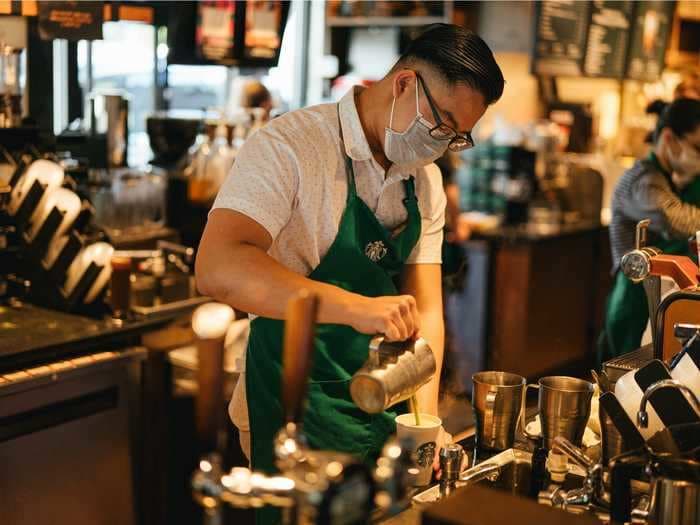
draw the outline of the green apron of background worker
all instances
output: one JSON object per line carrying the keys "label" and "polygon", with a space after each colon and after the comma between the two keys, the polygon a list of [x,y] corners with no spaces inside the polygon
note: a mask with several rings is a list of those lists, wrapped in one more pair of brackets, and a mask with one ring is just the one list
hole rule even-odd
{"label": "green apron of background worker", "polygon": [[[618,269],[614,277],[613,288],[608,298],[604,329],[599,340],[598,357],[598,363],[634,350],[640,347],[642,338],[649,319],[648,304],[642,283],[635,284],[631,281]],[[695,258],[696,254],[690,252],[687,239],[657,239],[652,244],[666,254],[689,255]],[[690,184],[677,193],[680,201],[700,207],[700,178],[695,178]],[[671,182],[671,175],[660,164],[655,154],[651,153],[647,160]]]}
{"label": "green apron of background worker", "polygon": [[[312,448],[323,450],[341,450],[355,455],[366,461],[374,460],[387,439],[395,430],[394,418],[398,413],[389,412],[373,415],[364,413],[352,402],[349,392],[349,380],[367,358],[371,336],[358,333],[350,327],[339,325],[318,325],[308,393],[308,402],[303,421],[303,432]],[[331,247],[309,278],[334,285],[355,293],[371,297],[399,294],[393,279],[399,276],[406,260],[420,237],[421,220],[412,177],[404,182],[406,196],[403,202],[409,215],[405,227],[394,239],[378,221],[373,213],[357,195],[351,160],[346,157],[348,181],[348,197],[337,235]],[[283,425],[281,398],[281,361],[284,321],[258,317],[252,322],[246,361],[246,390],[252,394],[247,396],[252,442],[252,468],[274,473],[273,438]],[[275,523],[279,514],[272,509],[258,511],[256,523]]]}

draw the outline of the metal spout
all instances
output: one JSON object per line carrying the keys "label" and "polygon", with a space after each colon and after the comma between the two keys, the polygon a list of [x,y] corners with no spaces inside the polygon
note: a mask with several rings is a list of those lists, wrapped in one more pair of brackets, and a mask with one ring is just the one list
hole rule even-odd
{"label": "metal spout", "polygon": [[700,412],[700,402],[691,389],[685,385],[675,380],[670,380],[666,379],[657,382],[651,385],[644,393],[641,400],[639,410],[637,416],[637,423],[640,428],[648,428],[648,414],[646,410],[646,406],[649,399],[656,391],[665,388],[674,388],[685,394],[685,396],[690,402],[696,412]]}

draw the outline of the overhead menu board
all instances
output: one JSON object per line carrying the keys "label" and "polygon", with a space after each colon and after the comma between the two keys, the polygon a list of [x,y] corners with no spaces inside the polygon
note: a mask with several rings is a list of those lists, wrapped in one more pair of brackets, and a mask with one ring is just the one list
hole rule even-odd
{"label": "overhead menu board", "polygon": [[259,1],[249,1],[246,4],[244,48],[244,56],[248,58],[256,58],[273,59],[279,52],[282,36],[280,28],[283,27],[283,6],[281,2]]}
{"label": "overhead menu board", "polygon": [[76,41],[83,39],[93,40],[102,39],[102,28],[104,7],[103,2],[51,1],[40,1],[39,6],[39,33],[42,40],[65,39]]}
{"label": "overhead menu board", "polygon": [[536,3],[537,13],[534,72],[538,74],[556,76],[581,76],[586,41],[590,7],[589,2],[571,0],[565,1],[546,0]]}
{"label": "overhead menu board", "polygon": [[616,1],[594,0],[592,4],[583,70],[585,76],[619,78],[624,77],[631,22],[634,6],[632,1]]}
{"label": "overhead menu board", "polygon": [[235,21],[237,4],[233,2],[218,2],[214,0],[205,0],[198,4],[198,21],[195,36],[196,45],[203,58],[224,63],[228,61],[233,61],[235,48]]}
{"label": "overhead menu board", "polygon": [[665,53],[672,24],[675,2],[657,1],[643,1],[635,3],[635,12],[632,23],[632,30],[627,65],[626,78],[643,81],[654,81],[659,78],[663,69]]}

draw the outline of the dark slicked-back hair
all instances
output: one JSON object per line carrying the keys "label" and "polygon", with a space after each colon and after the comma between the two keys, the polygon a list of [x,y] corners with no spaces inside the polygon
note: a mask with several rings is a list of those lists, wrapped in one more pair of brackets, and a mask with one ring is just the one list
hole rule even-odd
{"label": "dark slicked-back hair", "polygon": [[504,79],[500,68],[496,62],[489,47],[477,34],[455,25],[447,24],[435,24],[430,26],[411,43],[392,70],[394,71],[417,61],[425,62],[431,66],[451,85],[463,83],[480,92],[484,97],[487,105],[494,103],[501,97],[504,87]]}
{"label": "dark slicked-back hair", "polygon": [[662,112],[657,124],[654,135],[654,142],[658,141],[661,135],[661,131],[666,127],[670,128],[677,137],[681,138],[697,129],[700,124],[700,101],[694,99],[682,98],[674,101],[667,106]]}

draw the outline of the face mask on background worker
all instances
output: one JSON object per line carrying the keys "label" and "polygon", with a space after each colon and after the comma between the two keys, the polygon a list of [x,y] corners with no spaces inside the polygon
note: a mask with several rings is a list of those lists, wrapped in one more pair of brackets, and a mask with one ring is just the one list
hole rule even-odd
{"label": "face mask on background worker", "polygon": [[388,126],[385,130],[384,148],[386,157],[394,164],[404,169],[413,169],[428,165],[443,155],[447,149],[449,141],[436,139],[430,135],[430,130],[433,126],[421,113],[419,108],[418,87],[418,82],[416,78],[416,116],[404,132],[398,132],[392,129],[393,118],[396,101],[396,96],[393,100]]}
{"label": "face mask on background worker", "polygon": [[676,152],[669,156],[669,162],[673,170],[673,181],[678,186],[683,187],[690,183],[700,172],[700,154],[683,139],[680,139],[674,136],[677,145]]}

